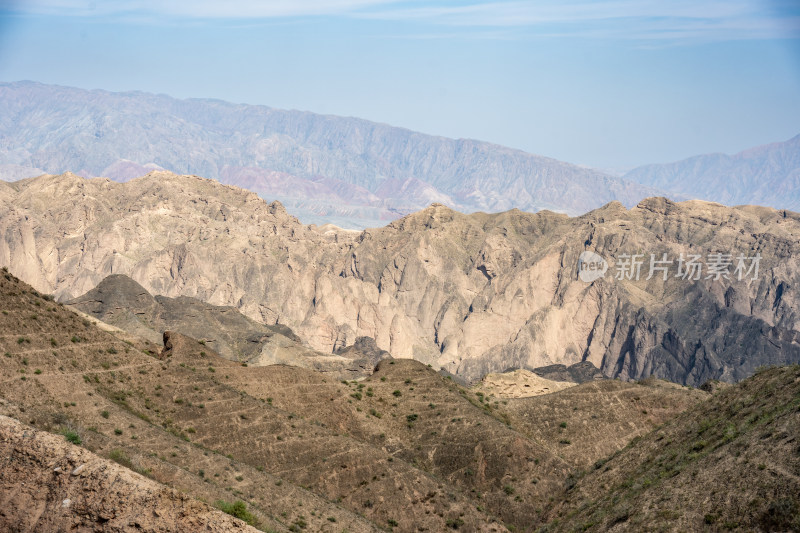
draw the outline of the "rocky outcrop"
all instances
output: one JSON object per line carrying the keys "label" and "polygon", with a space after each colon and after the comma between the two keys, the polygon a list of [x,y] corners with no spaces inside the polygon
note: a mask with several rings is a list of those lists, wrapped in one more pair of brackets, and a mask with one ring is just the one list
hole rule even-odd
{"label": "rocky outcrop", "polygon": [[583,361],[569,366],[558,364],[550,365],[533,369],[533,373],[545,379],[561,382],[583,383],[604,378],[602,372],[598,369],[589,361]]}
{"label": "rocky outcrop", "polygon": [[232,307],[211,305],[190,297],[171,298],[162,296],[153,296],[143,287],[125,275],[115,274],[106,278],[96,287],[80,297],[68,302],[69,306],[91,317],[158,344],[163,342],[165,349],[164,357],[168,356],[176,339],[185,336],[196,340],[229,360],[260,366],[271,364],[288,364],[335,375],[339,379],[352,379],[370,375],[381,358],[389,357],[388,352],[377,349],[372,339],[360,338],[353,346],[334,355],[318,352],[304,345],[301,340],[289,327],[280,324],[268,325],[254,321]]}
{"label": "rocky outcrop", "polygon": [[179,532],[231,532],[254,533],[258,530],[207,505],[67,442],[64,438],[29,427],[12,418],[0,415],[0,530],[9,532],[58,531],[86,531],[105,532],[134,531],[156,533]]}
{"label": "rocky outcrop", "polygon": [[[413,358],[473,381],[491,372],[588,361],[609,377],[639,379],[651,375],[696,386],[710,379],[738,381],[763,365],[800,361],[800,214],[757,207],[730,208],[699,201],[676,203],[652,197],[630,210],[615,202],[575,219],[547,211],[461,214],[438,203],[380,228],[357,233],[303,226],[277,203],[267,204],[252,193],[196,177],[155,173],[123,184],[71,175],[41,177],[12,184],[9,198],[0,207],[0,262],[39,290],[66,300],[90,290],[109,274],[126,274],[150,292],[174,298],[186,295],[214,305],[232,306],[259,323],[288,325],[313,349],[331,354],[365,336],[396,357]],[[605,276],[587,282],[578,277],[579,258],[588,250],[609,262]],[[698,280],[678,277],[679,257],[687,258],[697,254],[705,268]],[[727,278],[707,278],[708,261],[716,253],[732,254]],[[640,278],[616,279],[631,254],[642,254]],[[759,271],[739,278],[734,271],[738,256],[759,257]],[[673,260],[665,281],[660,270],[648,277],[650,256]]]}
{"label": "rocky outcrop", "polygon": [[300,344],[300,340],[287,326],[262,324],[248,318],[232,307],[211,305],[190,297],[171,298],[162,296],[153,296],[143,287],[125,275],[114,274],[103,279],[98,286],[81,296],[65,303],[78,310],[100,320],[156,343],[160,343],[164,332],[168,330],[176,331],[200,341],[225,358],[243,362],[252,361],[260,355],[264,345],[273,342],[289,345]]}

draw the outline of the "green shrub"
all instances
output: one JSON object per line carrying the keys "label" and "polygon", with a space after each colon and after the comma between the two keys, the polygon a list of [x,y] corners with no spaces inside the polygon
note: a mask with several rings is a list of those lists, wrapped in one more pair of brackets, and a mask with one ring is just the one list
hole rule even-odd
{"label": "green shrub", "polygon": [[82,439],[76,431],[68,429],[64,429],[61,433],[66,439],[68,441],[76,445],[80,445],[82,443]]}
{"label": "green shrub", "polygon": [[447,526],[453,529],[457,529],[461,526],[464,525],[464,520],[460,518],[456,518],[454,519],[450,519],[446,521]]}
{"label": "green shrub", "polygon": [[244,521],[249,525],[256,527],[258,526],[259,522],[255,515],[254,515],[248,511],[246,503],[240,500],[235,501],[234,503],[230,503],[220,500],[215,504],[219,509],[228,514]]}

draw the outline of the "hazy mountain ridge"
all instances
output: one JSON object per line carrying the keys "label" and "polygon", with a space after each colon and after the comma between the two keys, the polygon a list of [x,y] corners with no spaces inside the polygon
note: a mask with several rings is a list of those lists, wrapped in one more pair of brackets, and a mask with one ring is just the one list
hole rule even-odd
{"label": "hazy mountain ridge", "polygon": [[[630,206],[658,191],[586,168],[480,141],[437,137],[364,120],[206,100],[178,100],[162,95],[90,91],[25,82],[0,84],[0,163],[37,168],[56,174],[69,170],[85,175],[129,179],[134,168],[153,165],[182,173],[194,173],[238,185],[271,190],[271,198],[289,203],[319,199],[324,205],[311,212],[352,215],[353,208],[377,206],[373,199],[346,198],[347,205],[328,198],[330,188],[315,196],[321,178],[361,187],[373,194],[385,194],[368,220],[391,220],[401,214],[424,207],[434,199],[465,211],[550,208],[577,214],[616,199]],[[420,198],[393,195],[398,186],[385,184],[410,180],[418,180],[432,188]],[[294,176],[294,185],[287,188],[273,180],[276,172]],[[260,185],[251,179],[254,172],[264,180]]]}
{"label": "hazy mountain ridge", "polygon": [[800,211],[800,135],[787,141],[769,144],[748,149],[733,155],[721,154],[700,155],[672,163],[649,165],[639,167],[625,174],[625,179],[666,190],[683,193],[692,197],[720,202],[729,205],[763,205],[781,209]]}
{"label": "hazy mountain ridge", "polygon": [[[300,224],[277,203],[267,204],[253,193],[196,177],[156,173],[124,184],[69,175],[42,177],[9,184],[0,215],[0,261],[40,290],[68,299],[89,291],[110,273],[126,274],[156,295],[195,297],[210,304],[234,306],[254,320],[288,325],[315,349],[329,354],[366,336],[396,357],[412,357],[473,381],[490,372],[589,361],[607,376],[634,379],[653,375],[696,386],[711,378],[736,382],[764,364],[783,364],[800,361],[800,316],[797,311],[800,270],[800,214],[753,207],[731,208],[700,202],[673,203],[661,198],[648,199],[629,211],[616,202],[577,218],[547,212],[464,215],[437,204],[380,228],[360,233],[318,229]],[[710,254],[717,251],[762,255],[758,280],[654,280],[613,280],[613,266],[621,255],[639,250],[676,259],[682,253]],[[589,248],[613,263],[607,278],[589,284],[577,279],[578,256]]]}

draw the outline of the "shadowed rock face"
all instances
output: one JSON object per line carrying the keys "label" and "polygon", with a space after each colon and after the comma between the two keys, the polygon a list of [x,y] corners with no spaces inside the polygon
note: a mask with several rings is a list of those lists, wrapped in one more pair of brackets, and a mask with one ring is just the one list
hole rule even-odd
{"label": "shadowed rock face", "polygon": [[533,369],[534,373],[549,380],[579,383],[583,383],[603,378],[603,374],[589,361],[583,361],[569,366],[561,364],[550,365]]}
{"label": "shadowed rock face", "polygon": [[162,296],[153,296],[143,287],[125,275],[116,274],[107,277],[95,288],[83,295],[65,303],[102,321],[120,328],[156,343],[160,343],[162,335],[167,330],[177,331],[207,344],[210,349],[231,360],[248,361],[255,359],[261,352],[262,345],[277,335],[284,337],[283,342],[299,343],[299,339],[289,328],[262,324],[248,318],[232,307],[214,306],[190,297],[171,298]]}
{"label": "shadowed rock face", "polygon": [[[170,297],[189,296],[215,305],[234,306],[251,319],[267,324],[285,323],[314,349],[330,354],[364,336],[375,339],[377,347],[401,358],[413,357],[472,382],[490,372],[589,361],[607,376],[633,380],[651,375],[696,386],[712,378],[730,382],[749,376],[760,365],[800,362],[800,214],[750,206],[733,208],[697,201],[678,203],[654,197],[629,210],[615,202],[575,219],[549,212],[459,213],[437,204],[383,227],[357,233],[303,226],[277,203],[267,204],[251,193],[197,177],[155,173],[123,184],[67,175],[42,177],[10,184],[0,211],[0,262],[42,292],[53,292],[63,301],[90,290],[110,273],[126,274],[149,291]],[[707,279],[691,280],[675,277],[679,255],[697,254],[707,264],[709,255],[717,252],[761,257],[757,279]],[[578,278],[578,258],[587,249],[606,259],[611,264],[605,276],[588,284]],[[617,267],[627,254],[646,254],[640,279],[615,279]],[[660,258],[666,253],[675,262],[665,282],[659,272],[647,281],[650,255]]]}
{"label": "shadowed rock face", "polygon": [[157,344],[162,342],[169,352],[170,330],[197,340],[227,359],[261,366],[281,363],[313,369],[323,373],[333,373],[339,379],[352,379],[370,375],[380,359],[391,356],[387,352],[379,350],[371,338],[360,338],[353,346],[341,350],[335,355],[321,353],[304,346],[299,337],[288,327],[280,324],[268,325],[251,320],[232,307],[214,306],[190,297],[171,298],[162,296],[153,296],[145,289],[127,276],[116,274],[107,277],[96,287],[82,296],[68,302],[70,306],[93,317]]}

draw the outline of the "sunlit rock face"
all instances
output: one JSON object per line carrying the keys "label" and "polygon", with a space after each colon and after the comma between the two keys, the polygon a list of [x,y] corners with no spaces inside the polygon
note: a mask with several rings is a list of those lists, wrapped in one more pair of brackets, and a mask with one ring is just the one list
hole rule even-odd
{"label": "sunlit rock face", "polygon": [[[84,294],[110,274],[126,274],[154,295],[193,297],[211,304],[233,306],[254,321],[290,326],[311,348],[331,354],[368,336],[394,357],[413,358],[473,381],[490,372],[589,361],[607,376],[634,379],[652,375],[697,386],[710,378],[736,382],[762,365],[800,361],[800,317],[798,313],[800,214],[757,207],[730,208],[698,201],[674,203],[662,198],[649,198],[630,210],[615,202],[576,218],[545,211],[534,214],[513,210],[496,214],[462,214],[438,203],[377,229],[359,232],[303,225],[276,202],[268,203],[251,192],[197,177],[157,172],[123,183],[66,174],[20,181],[0,187],[0,262],[37,289],[65,300]],[[608,263],[604,274],[588,282],[580,278],[580,256],[588,250]],[[724,275],[713,276],[716,255],[730,256]],[[688,260],[695,255],[702,271],[687,276]],[[740,254],[748,271],[737,269]]]}

